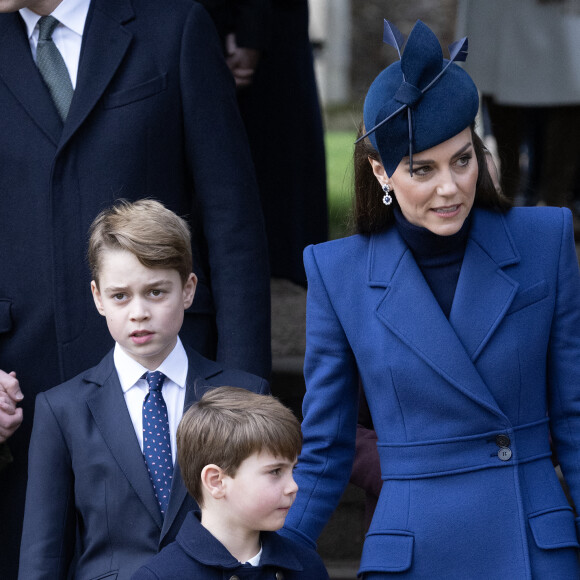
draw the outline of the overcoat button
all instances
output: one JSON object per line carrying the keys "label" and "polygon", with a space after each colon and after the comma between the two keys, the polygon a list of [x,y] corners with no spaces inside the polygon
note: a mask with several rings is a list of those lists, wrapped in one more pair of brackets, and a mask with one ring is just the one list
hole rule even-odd
{"label": "overcoat button", "polygon": [[284,580],[284,576],[283,572],[279,571],[275,573],[275,576],[276,580]]}
{"label": "overcoat button", "polygon": [[240,578],[236,575],[232,575],[234,576],[231,576],[229,580],[240,580]]}
{"label": "overcoat button", "polygon": [[496,444],[500,447],[509,447],[510,443],[511,443],[510,439],[507,435],[501,434],[496,436]]}
{"label": "overcoat button", "polygon": [[503,461],[507,461],[511,459],[512,455],[512,452],[510,448],[506,447],[503,447],[499,449],[498,454],[499,459]]}

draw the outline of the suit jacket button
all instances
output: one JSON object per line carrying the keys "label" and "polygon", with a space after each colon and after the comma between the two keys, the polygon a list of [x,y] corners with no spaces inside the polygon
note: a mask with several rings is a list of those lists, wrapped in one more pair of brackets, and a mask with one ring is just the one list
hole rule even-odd
{"label": "suit jacket button", "polygon": [[276,580],[284,580],[284,576],[283,572],[279,571],[275,573],[275,576]]}
{"label": "suit jacket button", "polygon": [[510,448],[506,447],[501,447],[498,452],[498,456],[500,460],[505,461],[506,461],[510,460],[512,456],[512,452]]}
{"label": "suit jacket button", "polygon": [[507,435],[501,434],[497,435],[495,440],[497,445],[500,447],[509,447],[510,443],[511,443],[510,439]]}

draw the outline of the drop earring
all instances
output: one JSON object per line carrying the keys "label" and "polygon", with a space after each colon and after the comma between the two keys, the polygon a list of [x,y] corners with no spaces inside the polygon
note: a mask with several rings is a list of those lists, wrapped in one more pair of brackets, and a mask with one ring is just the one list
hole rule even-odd
{"label": "drop earring", "polygon": [[383,204],[387,206],[391,205],[393,199],[391,195],[390,194],[391,190],[391,186],[388,184],[384,184],[383,183],[382,188],[384,192],[384,195],[382,199]]}

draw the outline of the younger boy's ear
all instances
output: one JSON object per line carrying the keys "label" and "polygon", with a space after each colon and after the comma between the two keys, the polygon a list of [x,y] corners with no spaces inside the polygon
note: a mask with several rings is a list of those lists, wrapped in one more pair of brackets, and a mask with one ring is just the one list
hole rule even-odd
{"label": "younger boy's ear", "polygon": [[94,279],[91,283],[91,290],[93,297],[95,305],[99,313],[104,316],[105,314],[103,306],[102,299],[100,292]]}
{"label": "younger boy's ear", "polygon": [[204,467],[201,473],[201,481],[204,488],[210,496],[216,499],[220,499],[224,497],[225,491],[224,479],[225,475],[224,471],[218,466],[214,464],[209,464]]}
{"label": "younger boy's ear", "polygon": [[183,296],[184,310],[190,307],[193,301],[197,284],[197,278],[195,274],[191,273],[189,277],[183,286]]}

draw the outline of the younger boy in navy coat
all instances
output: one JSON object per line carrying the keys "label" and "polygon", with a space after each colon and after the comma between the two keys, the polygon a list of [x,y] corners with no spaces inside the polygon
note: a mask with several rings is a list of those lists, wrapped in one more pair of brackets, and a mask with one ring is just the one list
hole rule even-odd
{"label": "younger boy in navy coat", "polygon": [[301,446],[300,424],[291,411],[274,398],[261,396],[236,387],[219,387],[208,392],[184,414],[177,433],[178,461],[186,487],[201,507],[201,511],[188,514],[175,542],[165,548],[133,576],[132,580],[180,580],[186,578],[205,580],[221,580],[229,577],[251,580],[278,578],[289,580],[323,580],[329,578],[324,566],[316,552],[279,535],[275,531],[281,528],[298,489],[292,474]]}
{"label": "younger boy in navy coat", "polygon": [[89,245],[89,261],[93,279],[91,287],[96,308],[106,319],[108,328],[117,345],[97,366],[38,396],[30,450],[29,471],[19,576],[23,580],[82,578],[128,580],[139,567],[174,538],[188,511],[196,504],[187,494],[176,463],[175,433],[184,410],[211,386],[233,383],[260,393],[269,392],[267,381],[240,371],[229,371],[182,345],[178,336],[186,310],[192,303],[197,281],[192,269],[190,233],[186,222],[156,201],[143,200],[132,203],[120,202],[100,214],[92,224]]}

